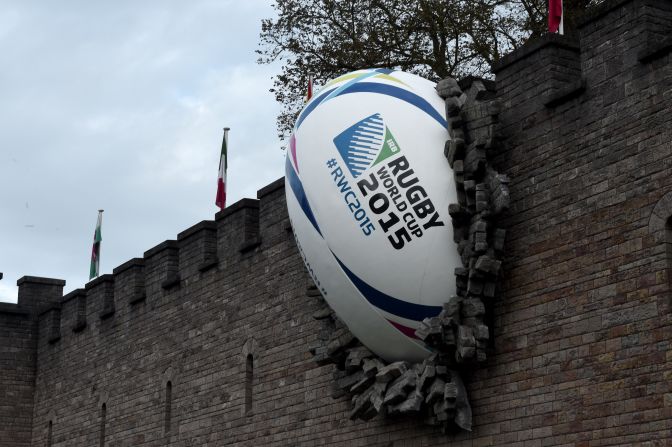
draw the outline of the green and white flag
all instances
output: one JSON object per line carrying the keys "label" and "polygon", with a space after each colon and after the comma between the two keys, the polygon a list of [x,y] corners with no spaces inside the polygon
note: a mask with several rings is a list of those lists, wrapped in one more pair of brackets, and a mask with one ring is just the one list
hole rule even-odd
{"label": "green and white flag", "polygon": [[100,245],[102,240],[102,234],[101,230],[102,224],[102,216],[103,210],[99,210],[98,215],[97,222],[94,234],[92,250],[91,257],[90,269],[90,273],[89,280],[99,276],[100,249]]}

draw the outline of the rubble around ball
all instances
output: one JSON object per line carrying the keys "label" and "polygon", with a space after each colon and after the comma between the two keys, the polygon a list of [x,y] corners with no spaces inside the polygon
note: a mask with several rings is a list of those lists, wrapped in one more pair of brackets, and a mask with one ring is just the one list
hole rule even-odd
{"label": "rubble around ball", "polygon": [[[490,338],[490,330],[485,320],[497,295],[506,230],[498,226],[498,218],[509,206],[508,177],[497,172],[489,163],[487,155],[496,148],[495,129],[499,108],[489,81],[471,78],[458,82],[448,77],[437,84],[437,93],[445,99],[449,136],[443,152],[454,172],[458,203],[449,205],[449,210],[462,266],[455,269],[456,289],[453,295],[448,296],[439,315],[424,320],[415,335],[435,352],[421,363],[395,362],[388,364],[362,345],[323,301],[324,308],[314,314],[327,328],[310,348],[316,362],[321,365],[331,363],[336,364],[334,398],[352,393],[351,419],[369,420],[381,413],[391,417],[403,415],[419,415],[427,425],[441,426],[445,432],[455,427],[471,431],[472,416],[467,393],[458,370],[476,366],[487,359],[486,349]],[[310,296],[320,296],[312,285],[306,293]]]}

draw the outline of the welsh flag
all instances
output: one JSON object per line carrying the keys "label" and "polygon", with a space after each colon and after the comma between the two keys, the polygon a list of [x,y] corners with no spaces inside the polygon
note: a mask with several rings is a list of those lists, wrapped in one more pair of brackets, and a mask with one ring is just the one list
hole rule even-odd
{"label": "welsh flag", "polygon": [[92,250],[91,256],[90,271],[90,275],[89,280],[99,276],[100,247],[102,239],[101,226],[102,228],[102,216],[103,210],[99,210],[98,215],[97,222],[94,234]]}
{"label": "welsh flag", "polygon": [[227,160],[228,132],[230,130],[227,126],[224,130],[224,133],[220,157],[218,178],[216,199],[215,204],[221,209],[225,209],[226,195],[226,182]]}

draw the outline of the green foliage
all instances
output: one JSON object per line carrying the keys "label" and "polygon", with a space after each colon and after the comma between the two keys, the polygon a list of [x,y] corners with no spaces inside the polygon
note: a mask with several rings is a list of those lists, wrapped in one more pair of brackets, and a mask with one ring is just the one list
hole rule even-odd
{"label": "green foliage", "polygon": [[[542,34],[546,28],[546,0],[276,0],[274,6],[278,18],[263,20],[260,38],[259,63],[283,62],[282,72],[274,78],[273,94],[284,107],[276,122],[280,139],[288,137],[296,117],[303,105],[309,76],[313,76],[316,86],[346,72],[366,68],[388,68],[405,70],[435,80],[449,76],[459,78],[469,75],[490,77],[490,66],[501,57],[522,44],[528,37]],[[566,3],[582,3],[583,10],[588,0],[567,0]]]}

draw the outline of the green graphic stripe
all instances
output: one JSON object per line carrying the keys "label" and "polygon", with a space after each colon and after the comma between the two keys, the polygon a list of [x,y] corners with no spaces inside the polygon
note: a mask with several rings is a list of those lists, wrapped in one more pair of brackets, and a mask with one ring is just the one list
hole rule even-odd
{"label": "green graphic stripe", "polygon": [[396,140],[387,126],[386,125],[386,129],[384,141],[382,148],[372,166],[373,166],[398,153],[401,149]]}

